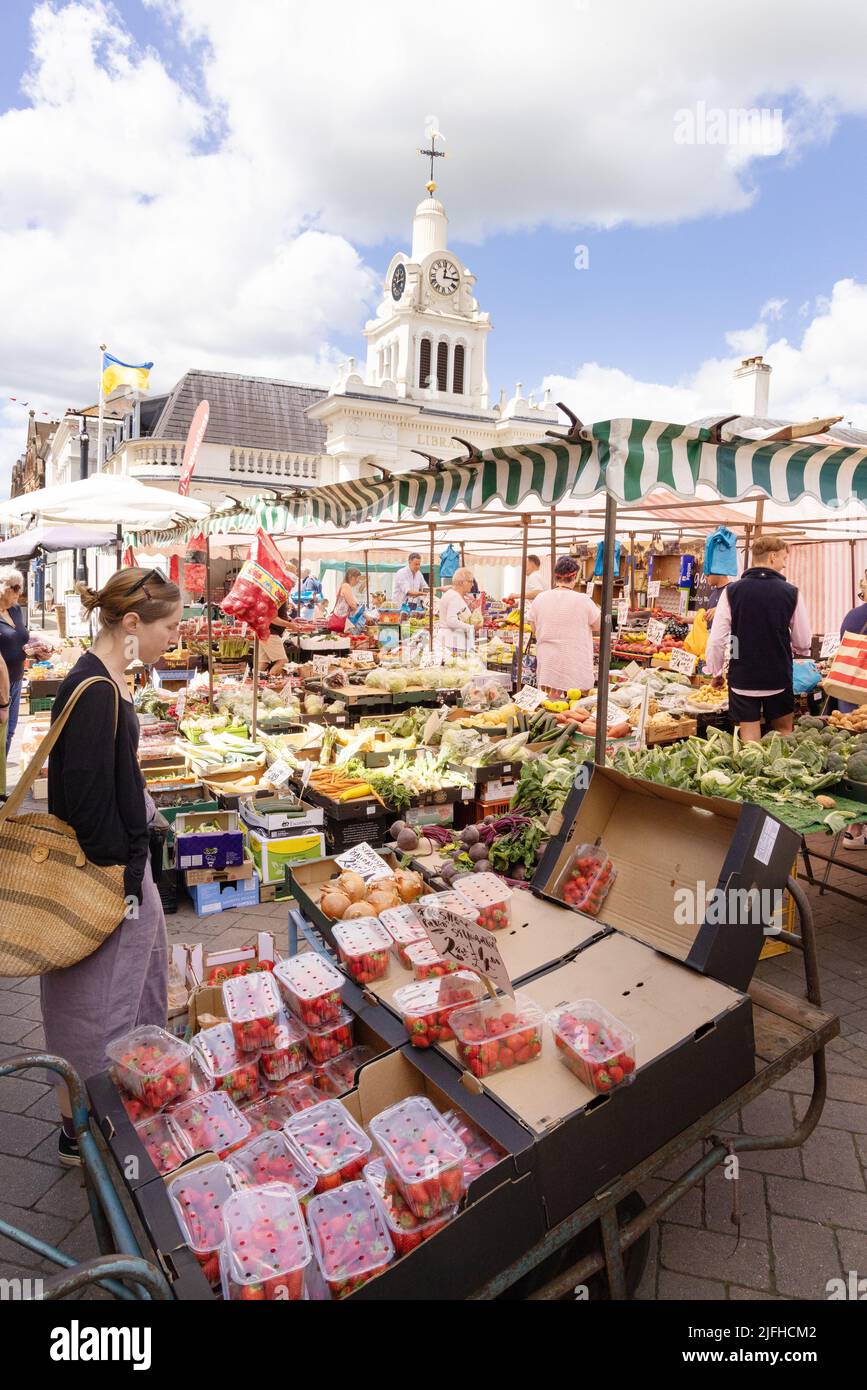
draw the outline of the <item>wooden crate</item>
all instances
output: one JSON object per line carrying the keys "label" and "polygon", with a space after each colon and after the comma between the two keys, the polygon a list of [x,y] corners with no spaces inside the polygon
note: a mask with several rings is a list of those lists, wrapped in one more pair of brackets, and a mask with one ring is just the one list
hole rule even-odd
{"label": "wooden crate", "polygon": [[648,746],[668,743],[680,740],[696,734],[698,729],[697,720],[693,718],[687,718],[667,727],[654,730],[648,727],[645,735]]}

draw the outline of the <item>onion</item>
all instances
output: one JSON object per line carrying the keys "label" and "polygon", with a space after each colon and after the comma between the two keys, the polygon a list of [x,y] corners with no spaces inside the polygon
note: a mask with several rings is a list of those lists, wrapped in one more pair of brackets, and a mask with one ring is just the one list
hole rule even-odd
{"label": "onion", "polygon": [[336,882],[338,888],[353,902],[364,899],[366,892],[366,884],[361,875],[352,871],[344,871],[339,876]]}
{"label": "onion", "polygon": [[369,890],[367,902],[373,909],[373,914],[378,916],[381,912],[400,905],[400,900],[396,889],[391,891],[374,887]]}
{"label": "onion", "polygon": [[325,889],[320,898],[319,906],[324,914],[332,920],[341,920],[351,906],[349,896],[330,886]]}
{"label": "onion", "polygon": [[368,917],[376,917],[381,909],[377,909],[370,900],[363,900],[351,903],[343,915],[343,920],[351,920]]}
{"label": "onion", "polygon": [[404,903],[412,902],[422,895],[424,888],[423,881],[419,873],[412,871],[398,871],[395,875],[395,880],[399,896]]}

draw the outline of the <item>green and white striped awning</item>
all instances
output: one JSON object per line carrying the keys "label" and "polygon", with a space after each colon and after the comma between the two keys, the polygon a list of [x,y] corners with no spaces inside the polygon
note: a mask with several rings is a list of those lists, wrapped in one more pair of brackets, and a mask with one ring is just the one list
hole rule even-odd
{"label": "green and white striped awning", "polygon": [[867,448],[806,441],[760,441],[738,438],[719,444],[708,428],[624,417],[581,428],[577,441],[546,439],[536,443],[493,448],[470,457],[446,461],[440,468],[417,470],[381,481],[352,481],[310,489],[280,501],[258,497],[234,513],[215,514],[203,524],[192,524],[175,531],[138,533],[132,543],[144,544],[177,539],[197,532],[249,532],[258,525],[271,535],[287,534],[317,523],[338,528],[387,516],[391,519],[420,518],[431,512],[510,510],[587,500],[605,491],[621,505],[633,505],[663,488],[677,498],[694,499],[700,486],[712,488],[722,500],[734,501],[760,493],[784,505],[808,496],[833,511],[854,502],[867,506]]}

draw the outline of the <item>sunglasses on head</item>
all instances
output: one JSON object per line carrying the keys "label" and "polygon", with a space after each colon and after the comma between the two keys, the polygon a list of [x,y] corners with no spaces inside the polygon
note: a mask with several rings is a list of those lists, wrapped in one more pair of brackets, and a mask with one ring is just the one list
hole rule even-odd
{"label": "sunglasses on head", "polygon": [[130,595],[145,587],[150,581],[155,580],[163,584],[167,583],[165,577],[159,569],[154,568],[146,573],[129,588],[128,595]]}

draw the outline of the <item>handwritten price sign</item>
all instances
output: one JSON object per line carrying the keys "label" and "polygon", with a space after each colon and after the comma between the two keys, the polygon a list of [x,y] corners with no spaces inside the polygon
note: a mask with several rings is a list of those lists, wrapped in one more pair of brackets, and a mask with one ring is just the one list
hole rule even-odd
{"label": "handwritten price sign", "polygon": [[524,685],[516,695],[513,702],[517,707],[526,712],[533,712],[542,704],[547,697],[543,692],[534,687]]}
{"label": "handwritten price sign", "polygon": [[839,635],[834,633],[824,635],[820,650],[820,659],[824,659],[835,656],[841,640]]}
{"label": "handwritten price sign", "polygon": [[649,599],[653,599],[657,597],[659,593],[661,585],[661,580],[652,580],[648,582],[647,589],[647,594]]}
{"label": "handwritten price sign", "polygon": [[696,655],[674,647],[669,654],[669,670],[680,673],[691,677],[695,672],[698,659]]}
{"label": "handwritten price sign", "polygon": [[432,905],[418,909],[431,941],[439,954],[485,976],[506,993],[512,993],[512,985],[494,934],[486,929],[478,926],[471,918]]}
{"label": "handwritten price sign", "polygon": [[368,883],[383,878],[391,876],[392,870],[381,857],[366,842],[353,847],[343,854],[336,857],[335,862],[342,870],[356,872]]}
{"label": "handwritten price sign", "polygon": [[654,645],[660,645],[665,634],[666,624],[658,620],[649,620],[647,627],[647,640]]}

